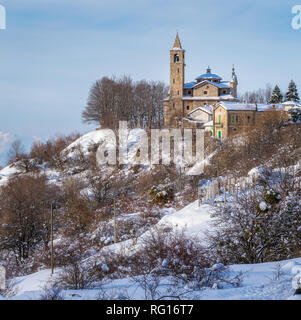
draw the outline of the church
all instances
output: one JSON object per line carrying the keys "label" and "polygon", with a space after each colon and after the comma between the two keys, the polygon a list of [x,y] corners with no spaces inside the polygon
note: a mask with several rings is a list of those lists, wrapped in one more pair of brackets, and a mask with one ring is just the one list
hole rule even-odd
{"label": "church", "polygon": [[[178,34],[177,33],[173,47],[170,51],[170,88],[169,95],[164,101],[164,124],[169,127],[172,126],[179,127],[185,121],[194,120],[201,123],[207,122],[212,119],[212,106],[222,101],[229,102],[238,102],[237,94],[238,78],[233,67],[230,81],[223,81],[223,78],[212,72],[209,66],[205,73],[196,77],[195,81],[185,83],[185,51],[182,47]],[[190,127],[187,123],[184,127]]]}
{"label": "church", "polygon": [[295,103],[291,106],[285,106],[286,103],[276,104],[259,104],[241,103],[238,98],[237,90],[238,86],[238,78],[233,65],[232,70],[232,74],[229,81],[224,81],[219,75],[212,73],[209,66],[205,73],[198,76],[194,81],[185,83],[185,51],[182,47],[178,32],[172,48],[170,51],[170,89],[167,97],[164,101],[164,125],[168,128],[172,127],[177,128],[203,128],[211,133],[211,135],[218,139],[222,139],[233,136],[237,134],[243,134],[256,127],[260,126],[266,117],[272,117],[271,113],[277,111],[282,114],[287,112],[289,108],[297,107]]}

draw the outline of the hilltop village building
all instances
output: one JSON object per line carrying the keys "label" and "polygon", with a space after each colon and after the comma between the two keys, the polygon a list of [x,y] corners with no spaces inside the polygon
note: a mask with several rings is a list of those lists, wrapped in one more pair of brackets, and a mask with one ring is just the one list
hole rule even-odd
{"label": "hilltop village building", "polygon": [[205,73],[198,76],[194,81],[185,83],[185,51],[182,47],[178,33],[170,53],[170,88],[168,96],[164,101],[164,123],[165,127],[186,128],[204,128],[217,138],[221,139],[230,137],[236,134],[242,134],[248,130],[259,125],[265,112],[286,111],[297,105],[293,102],[287,102],[283,104],[265,105],[240,103],[237,95],[238,81],[234,66],[232,68],[232,74],[229,81],[224,81],[219,75],[212,73],[209,66]]}

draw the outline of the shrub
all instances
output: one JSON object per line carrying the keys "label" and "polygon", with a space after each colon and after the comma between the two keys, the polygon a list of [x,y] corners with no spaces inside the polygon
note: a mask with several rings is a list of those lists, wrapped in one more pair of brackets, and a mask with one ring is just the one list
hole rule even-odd
{"label": "shrub", "polygon": [[214,222],[215,231],[208,235],[208,239],[211,251],[217,259],[226,264],[241,263],[260,263],[270,261],[276,261],[293,258],[297,248],[300,247],[300,233],[297,228],[301,223],[301,218],[300,214],[301,206],[301,196],[299,191],[292,193],[288,196],[280,198],[278,192],[260,189],[255,190],[251,190],[247,193],[239,195],[236,202],[220,204],[216,206],[212,215]]}

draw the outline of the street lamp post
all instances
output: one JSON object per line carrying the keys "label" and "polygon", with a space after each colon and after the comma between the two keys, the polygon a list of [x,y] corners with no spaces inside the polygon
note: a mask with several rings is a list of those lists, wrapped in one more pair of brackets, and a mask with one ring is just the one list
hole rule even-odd
{"label": "street lamp post", "polygon": [[51,275],[55,274],[54,273],[54,230],[53,225],[54,215],[54,211],[55,207],[53,203],[51,203]]}

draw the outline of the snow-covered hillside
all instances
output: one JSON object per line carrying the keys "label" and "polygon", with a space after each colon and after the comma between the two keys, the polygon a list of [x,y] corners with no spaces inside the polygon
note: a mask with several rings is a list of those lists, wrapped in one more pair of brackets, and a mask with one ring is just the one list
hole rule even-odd
{"label": "snow-covered hillside", "polygon": [[[158,227],[173,227],[174,231],[182,232],[189,237],[198,238],[206,247],[206,235],[213,227],[211,214],[215,202],[222,204],[224,199],[220,195],[201,204],[197,201],[193,201],[179,210],[175,207],[175,202],[157,208],[157,216],[151,216],[154,212],[148,209],[139,211],[134,205],[140,201],[144,207],[150,204],[155,207],[153,203],[148,200],[149,190],[147,190],[144,197],[138,199],[131,193],[128,201],[133,205],[124,210],[120,209],[117,218],[117,223],[124,226],[128,221],[130,225],[140,229],[133,235],[128,229],[126,234],[120,235],[119,242],[113,245],[113,226],[114,222],[111,216],[102,221],[85,235],[92,242],[99,237],[101,243],[96,245],[92,248],[88,247],[89,254],[82,259],[82,264],[101,261],[102,255],[106,252],[122,253],[127,258],[142,247],[143,241]],[[239,287],[225,285],[217,290],[218,285],[211,287],[207,287],[185,294],[183,298],[192,299],[295,299],[299,298],[293,295],[295,291],[301,284],[301,257],[297,259],[259,264],[237,265],[229,265],[229,275],[235,277],[242,272],[243,280]],[[39,299],[49,284],[55,280],[61,269],[57,269],[54,275],[50,277],[50,271],[45,266],[38,272],[10,280],[14,284],[16,293],[9,299]],[[61,152],[62,156],[72,160],[77,157],[80,150],[87,157],[100,144],[104,144],[107,150],[115,148],[114,141],[106,139],[110,136],[109,130],[95,130],[79,138]],[[74,176],[84,183],[81,191],[90,197],[91,191],[89,185],[90,181],[86,177],[87,169],[74,173],[70,170],[58,170],[49,167],[43,163],[41,169],[51,183],[61,185],[64,180]],[[133,283],[132,279],[125,277],[120,277],[105,284],[102,288],[111,293],[111,298],[118,297],[122,290],[127,290],[127,294],[133,299],[144,299],[142,288]],[[62,293],[65,299],[97,299],[100,290],[97,286],[93,289],[77,290],[64,290]],[[138,130],[131,130],[128,137],[128,161],[133,161],[136,156],[142,132]],[[22,173],[13,163],[0,171],[0,186],[5,185],[10,177]],[[202,169],[203,164],[209,165],[214,152],[208,158],[195,166],[191,171]],[[153,169],[145,165],[135,176],[134,180]],[[128,172],[130,166],[126,166],[118,171],[118,175]],[[232,194],[226,194],[228,203],[236,202]],[[58,235],[54,245],[64,241],[64,237]],[[260,173],[258,168],[254,168],[250,171]],[[186,288],[178,287],[179,294]],[[146,218],[141,218],[146,214],[150,215]],[[173,199],[177,200],[179,193]],[[260,207],[264,212],[266,208]],[[67,243],[72,243],[69,238]],[[122,186],[123,180],[118,186]]]}
{"label": "snow-covered hillside", "polygon": [[[240,287],[236,288],[231,287],[222,289],[210,288],[205,288],[200,291],[195,291],[185,296],[186,299],[215,300],[275,300],[298,299],[299,296],[294,296],[294,288],[296,288],[296,275],[301,273],[301,258],[292,260],[260,264],[238,265],[232,265],[229,270],[233,276],[243,272],[243,281]],[[202,237],[203,233],[209,228],[211,206],[206,204],[198,207],[198,203],[194,202],[181,210],[177,212],[169,212],[159,223],[159,225],[171,224],[179,228],[184,228],[187,233],[191,235]],[[40,299],[46,288],[50,283],[54,281],[60,270],[56,270],[55,274],[51,277],[51,271],[47,269],[30,275],[13,279],[16,295],[10,298],[14,300],[25,300]],[[112,298],[118,298],[118,292],[124,292],[125,289],[128,295],[133,299],[144,299],[143,290],[131,281],[131,279],[126,278],[114,280],[101,288],[112,293]],[[94,288],[90,290],[65,290],[60,293],[65,299],[76,300],[82,300],[97,299],[99,295],[100,289]],[[126,242],[114,245],[123,250],[126,248]],[[180,292],[184,288],[178,288]]]}

